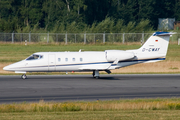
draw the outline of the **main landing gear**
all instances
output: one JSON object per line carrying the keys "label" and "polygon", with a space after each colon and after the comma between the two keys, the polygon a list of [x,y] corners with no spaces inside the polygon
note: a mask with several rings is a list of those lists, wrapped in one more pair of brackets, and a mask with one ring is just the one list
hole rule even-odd
{"label": "main landing gear", "polygon": [[[97,70],[93,70],[93,74],[92,74],[94,78],[98,79],[99,77],[99,71]],[[112,72],[109,70],[105,70],[106,73],[110,74]]]}
{"label": "main landing gear", "polygon": [[92,74],[94,78],[98,79],[99,77],[99,71],[97,70],[93,70],[93,74]]}
{"label": "main landing gear", "polygon": [[26,74],[24,74],[20,77],[25,80],[26,78],[27,80],[27,78]]}

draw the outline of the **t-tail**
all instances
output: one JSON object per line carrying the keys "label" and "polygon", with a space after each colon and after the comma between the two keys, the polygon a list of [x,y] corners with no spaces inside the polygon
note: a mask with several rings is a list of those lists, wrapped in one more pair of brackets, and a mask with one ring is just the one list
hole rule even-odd
{"label": "t-tail", "polygon": [[150,36],[148,40],[143,44],[143,46],[136,51],[136,55],[137,59],[142,60],[146,60],[144,59],[148,60],[145,62],[156,62],[161,60],[165,60],[168,48],[169,43],[170,35],[175,34],[171,32],[156,32],[151,36]]}

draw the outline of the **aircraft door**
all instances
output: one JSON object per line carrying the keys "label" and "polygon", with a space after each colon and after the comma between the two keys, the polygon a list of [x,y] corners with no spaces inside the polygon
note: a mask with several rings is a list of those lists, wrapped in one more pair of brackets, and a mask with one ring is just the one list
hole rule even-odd
{"label": "aircraft door", "polygon": [[51,71],[56,71],[56,64],[55,57],[57,57],[53,54],[49,54],[48,59],[48,70]]}

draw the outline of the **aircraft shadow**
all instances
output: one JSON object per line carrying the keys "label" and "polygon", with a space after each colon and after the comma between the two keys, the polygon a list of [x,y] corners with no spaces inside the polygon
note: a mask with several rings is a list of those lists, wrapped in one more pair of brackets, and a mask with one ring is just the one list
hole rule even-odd
{"label": "aircraft shadow", "polygon": [[[119,78],[115,77],[99,77],[98,79],[91,77],[30,77],[32,76],[26,78],[28,79],[25,80],[33,80],[34,78],[34,80],[38,79],[39,80],[49,80],[49,79],[53,80],[51,79],[56,80],[65,80],[69,79],[70,81],[70,79],[79,80],[84,80],[82,79],[87,80],[121,80]],[[20,79],[22,78],[17,78]]]}
{"label": "aircraft shadow", "polygon": [[113,77],[99,77],[98,79],[94,78],[92,79],[99,80],[120,80],[120,79]]}

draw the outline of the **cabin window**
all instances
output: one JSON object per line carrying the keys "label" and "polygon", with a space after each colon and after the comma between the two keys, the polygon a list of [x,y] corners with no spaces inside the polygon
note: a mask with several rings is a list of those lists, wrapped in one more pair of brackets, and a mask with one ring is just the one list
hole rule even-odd
{"label": "cabin window", "polygon": [[83,61],[82,57],[81,59],[80,57],[80,61]]}
{"label": "cabin window", "polygon": [[72,58],[72,61],[75,61],[75,58]]}
{"label": "cabin window", "polygon": [[25,60],[33,60],[42,59],[44,57],[41,55],[34,54],[32,55]]}
{"label": "cabin window", "polygon": [[66,63],[68,60],[68,58],[65,58]]}
{"label": "cabin window", "polygon": [[62,61],[61,60],[61,58],[58,58],[58,62]]}

